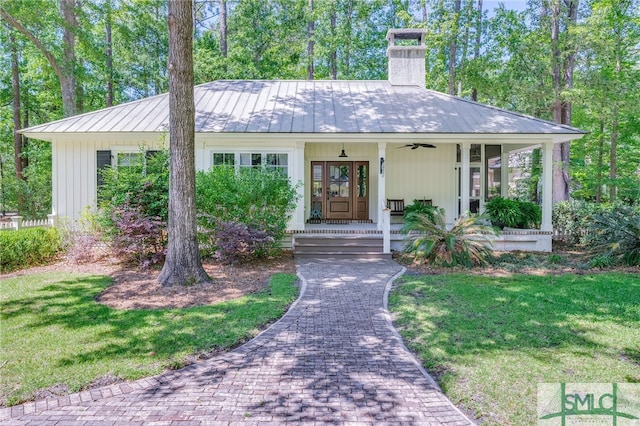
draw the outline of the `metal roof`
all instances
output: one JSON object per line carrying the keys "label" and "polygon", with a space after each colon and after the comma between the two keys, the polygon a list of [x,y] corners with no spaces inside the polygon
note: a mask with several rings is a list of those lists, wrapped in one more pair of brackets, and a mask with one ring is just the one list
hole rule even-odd
{"label": "metal roof", "polygon": [[[196,133],[353,133],[518,134],[583,134],[581,130],[413,86],[395,86],[386,81],[312,81],[220,80],[196,86],[194,94],[196,111],[195,124]],[[28,136],[37,138],[39,133],[163,132],[168,130],[169,116],[169,95],[163,94],[36,126],[23,130]]]}

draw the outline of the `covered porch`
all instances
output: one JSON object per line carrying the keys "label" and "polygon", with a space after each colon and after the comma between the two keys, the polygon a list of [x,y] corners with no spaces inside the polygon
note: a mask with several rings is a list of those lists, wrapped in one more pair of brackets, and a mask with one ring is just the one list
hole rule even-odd
{"label": "covered porch", "polygon": [[402,199],[407,206],[415,200],[430,200],[433,205],[444,209],[447,222],[451,226],[459,215],[466,212],[481,213],[487,200],[494,196],[508,196],[509,168],[509,154],[527,149],[542,148],[543,158],[541,207],[542,219],[540,230],[506,230],[493,246],[499,250],[524,250],[551,251],[552,166],[553,139],[518,135],[495,137],[491,140],[471,135],[465,138],[440,136],[417,139],[415,135],[410,138],[385,137],[386,141],[344,139],[330,143],[308,142],[304,144],[304,184],[300,191],[302,201],[295,213],[297,226],[290,229],[291,236],[323,234],[354,234],[383,235],[389,233],[390,248],[401,249],[401,215],[385,218],[388,199]]}

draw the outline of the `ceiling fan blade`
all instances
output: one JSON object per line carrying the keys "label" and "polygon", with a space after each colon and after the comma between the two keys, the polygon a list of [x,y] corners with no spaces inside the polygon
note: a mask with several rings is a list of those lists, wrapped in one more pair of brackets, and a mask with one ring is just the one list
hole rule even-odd
{"label": "ceiling fan blade", "polygon": [[421,147],[426,148],[436,148],[436,146],[431,144],[423,143],[411,143],[413,144],[408,144],[401,146],[397,147],[397,149],[402,148],[410,148],[413,150],[417,149]]}

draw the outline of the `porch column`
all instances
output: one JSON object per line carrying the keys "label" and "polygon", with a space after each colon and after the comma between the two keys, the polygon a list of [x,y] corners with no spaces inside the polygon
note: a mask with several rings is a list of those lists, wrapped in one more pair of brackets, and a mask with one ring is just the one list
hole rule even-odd
{"label": "porch column", "polygon": [[460,205],[460,216],[470,210],[470,150],[471,142],[461,142],[461,159],[460,188],[461,192]]}
{"label": "porch column", "polygon": [[383,215],[383,211],[386,207],[386,177],[385,179],[386,171],[386,142],[378,142],[378,163],[373,167],[376,167],[378,175],[378,200],[376,204],[377,230],[383,230],[383,224],[384,220]]}
{"label": "porch column", "polygon": [[509,194],[509,164],[510,152],[502,152],[501,159],[501,196],[506,198]]}
{"label": "porch column", "polygon": [[297,205],[292,215],[289,225],[289,229],[294,230],[304,230],[305,224],[305,211],[306,199],[305,197],[307,193],[305,184],[305,142],[298,141],[295,146],[292,164],[293,163],[291,180],[294,185],[297,185],[298,198]]}
{"label": "porch column", "polygon": [[541,231],[553,231],[552,218],[553,198],[552,200],[553,184],[552,178],[553,174],[553,152],[554,142],[545,142],[543,146],[543,156],[542,179],[542,212]]}

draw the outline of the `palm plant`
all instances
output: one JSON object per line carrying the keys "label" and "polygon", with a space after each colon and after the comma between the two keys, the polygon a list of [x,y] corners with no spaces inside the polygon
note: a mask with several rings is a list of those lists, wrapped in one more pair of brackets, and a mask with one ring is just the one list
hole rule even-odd
{"label": "palm plant", "polygon": [[640,214],[632,208],[627,206],[621,206],[609,211],[602,211],[592,215],[591,232],[583,241],[596,256],[599,262],[618,264],[626,264],[632,266],[640,265]]}
{"label": "palm plant", "polygon": [[406,234],[406,246],[405,251],[413,255],[414,260],[428,262],[441,266],[449,266],[463,265],[469,267],[476,265],[484,265],[491,256],[491,238],[497,234],[496,229],[486,223],[484,219],[475,215],[462,215],[456,220],[451,229],[447,228],[443,209],[435,209],[433,216],[418,213],[410,215],[405,219],[405,224],[401,231]]}

